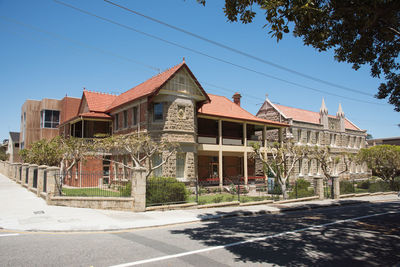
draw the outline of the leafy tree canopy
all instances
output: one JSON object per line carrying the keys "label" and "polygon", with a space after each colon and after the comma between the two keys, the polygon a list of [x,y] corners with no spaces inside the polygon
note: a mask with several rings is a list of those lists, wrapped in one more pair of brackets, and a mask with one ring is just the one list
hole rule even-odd
{"label": "leafy tree canopy", "polygon": [[[313,47],[320,51],[325,51],[329,49],[334,49],[336,61],[349,63],[353,65],[353,69],[358,70],[361,65],[369,64],[371,68],[371,76],[379,78],[383,75],[386,81],[380,84],[376,97],[380,99],[388,98],[388,102],[395,106],[395,111],[400,111],[400,78],[398,57],[400,49],[400,0],[373,0],[369,1],[361,0],[225,0],[224,12],[229,21],[234,22],[239,20],[243,23],[251,23],[256,14],[253,7],[258,6],[265,11],[266,21],[265,27],[269,29],[269,33],[279,41],[283,38],[283,34],[291,32],[289,26],[294,25],[293,32],[294,36],[302,38],[304,43]],[[207,0],[197,0],[201,4],[205,4]]]}
{"label": "leafy tree canopy", "polygon": [[371,169],[374,174],[385,180],[389,181],[393,184],[395,177],[400,176],[400,146],[388,145],[379,145],[368,148],[364,148],[360,150],[358,154],[358,158],[360,162],[366,162],[368,167]]}

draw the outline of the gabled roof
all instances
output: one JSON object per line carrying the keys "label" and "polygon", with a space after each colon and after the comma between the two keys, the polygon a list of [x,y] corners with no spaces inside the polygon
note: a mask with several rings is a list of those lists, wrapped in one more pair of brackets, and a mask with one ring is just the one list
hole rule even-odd
{"label": "gabled roof", "polygon": [[209,101],[207,94],[202,87],[188,67],[184,60],[183,62],[165,71],[154,76],[146,81],[127,91],[121,94],[117,97],[115,99],[107,109],[108,112],[114,109],[131,101],[147,96],[156,95],[163,85],[167,83],[181,68],[185,68],[191,76],[206,98]]}
{"label": "gabled roof", "polygon": [[19,143],[20,136],[20,132],[9,132],[10,138],[13,144],[14,143]]}
{"label": "gabled roof", "polygon": [[[310,123],[316,124],[320,124],[320,114],[317,112],[302,109],[291,107],[281,105],[277,104],[272,104],[287,118],[291,118],[296,121],[300,121]],[[346,129],[355,130],[361,131],[361,129],[351,122],[346,118],[345,119],[345,127]],[[328,117],[332,118],[336,118],[336,117],[332,115],[328,115]]]}
{"label": "gabled roof", "polygon": [[227,98],[223,96],[208,94],[210,98],[210,102],[205,104],[201,107],[198,110],[199,115],[206,115],[227,118],[249,121],[264,123],[271,124],[279,126],[288,126],[287,124],[259,118],[253,115],[236,104],[231,101]]}
{"label": "gabled roof", "polygon": [[[85,98],[90,112],[106,112],[107,109],[113,102],[117,97],[116,95],[109,94],[90,91],[84,90],[82,100]],[[82,101],[81,104],[82,106]]]}

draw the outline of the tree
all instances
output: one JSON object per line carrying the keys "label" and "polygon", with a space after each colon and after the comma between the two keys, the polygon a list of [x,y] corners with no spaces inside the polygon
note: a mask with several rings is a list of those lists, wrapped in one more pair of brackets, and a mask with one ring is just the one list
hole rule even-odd
{"label": "tree", "polygon": [[60,178],[57,185],[61,194],[62,187],[65,177],[69,171],[92,152],[92,145],[83,139],[72,137],[66,138],[58,136],[50,140],[43,139],[31,144],[30,148],[22,149],[19,153],[23,161],[32,164],[54,166],[60,166]]}
{"label": "tree", "polygon": [[[310,158],[315,159],[320,166],[323,173],[326,179],[330,179],[334,176],[338,176],[349,171],[350,164],[354,161],[354,156],[349,153],[340,153],[335,155],[330,152],[330,147],[326,146],[321,147],[315,146],[312,150],[310,154]],[[339,163],[343,163],[344,168],[339,172],[335,174],[335,168]]]}
{"label": "tree", "polygon": [[26,148],[19,151],[21,157],[24,162],[34,164],[40,165],[55,166],[59,165],[62,157],[61,152],[57,143],[52,140],[43,139],[38,141],[31,144],[30,148]]}
{"label": "tree", "polygon": [[[269,28],[269,33],[279,41],[283,38],[283,34],[289,33],[292,25],[294,36],[302,38],[304,44],[315,47],[319,52],[334,49],[336,61],[349,63],[353,65],[353,69],[358,70],[360,66],[366,64],[370,65],[372,77],[379,78],[384,75],[386,82],[380,84],[376,97],[380,99],[388,98],[388,102],[395,106],[395,111],[400,111],[400,65],[397,60],[400,49],[400,0],[373,0],[369,1],[359,0],[274,0],[226,0],[224,11],[229,21],[234,22],[239,20],[243,23],[251,23],[256,14],[252,6],[258,6],[265,12],[266,22],[265,27]],[[201,4],[205,4],[207,0],[197,0]]]}
{"label": "tree", "polygon": [[[164,165],[176,150],[178,145],[177,144],[166,139],[156,140],[152,139],[148,134],[143,132],[141,133],[133,133],[125,135],[115,135],[101,139],[96,140],[94,145],[96,151],[100,152],[99,155],[103,157],[110,154],[119,155],[128,155],[133,162],[133,166],[130,166],[119,161],[108,159],[107,160],[118,163],[126,168],[131,169],[146,168],[146,178],[148,178],[154,170]],[[155,155],[164,153],[161,162],[154,166],[152,160]]]}
{"label": "tree", "polygon": [[301,146],[295,145],[291,142],[281,144],[277,143],[273,144],[270,151],[270,156],[265,150],[261,151],[259,143],[253,143],[253,148],[257,156],[275,177],[281,187],[284,200],[288,198],[288,194],[286,186],[289,177],[293,172],[294,168],[296,164],[299,160],[304,158],[308,155],[309,151],[309,147],[305,146]]}
{"label": "tree", "polygon": [[394,183],[396,177],[400,176],[400,146],[388,145],[379,145],[368,148],[364,148],[360,150],[357,156],[358,161],[362,162],[366,162],[367,166],[371,169],[374,174],[387,181],[390,181],[391,188],[394,189]]}

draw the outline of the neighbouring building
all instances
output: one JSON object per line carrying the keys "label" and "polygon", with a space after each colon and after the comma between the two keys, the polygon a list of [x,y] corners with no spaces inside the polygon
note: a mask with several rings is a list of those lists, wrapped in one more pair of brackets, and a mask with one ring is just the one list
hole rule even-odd
{"label": "neighbouring building", "polygon": [[80,102],[79,98],[66,97],[60,100],[43,98],[42,100],[26,100],[21,109],[21,115],[20,134],[19,141],[21,149],[28,147],[31,144],[42,139],[51,139],[59,134],[58,126],[66,120],[67,120],[72,116],[77,115],[75,113]]}
{"label": "neighbouring building", "polygon": [[19,150],[20,146],[20,133],[18,132],[9,132],[9,136],[10,136],[8,140],[7,154],[9,154],[9,160],[11,163],[16,162],[20,162]]}
{"label": "neighbouring building", "polygon": [[[125,134],[138,131],[145,131],[155,138],[167,137],[172,141],[180,143],[180,150],[170,157],[166,164],[155,170],[154,176],[175,177],[182,181],[188,182],[196,180],[207,181],[222,185],[229,182],[232,178],[242,177],[246,183],[251,179],[264,176],[263,172],[257,172],[256,163],[251,156],[252,150],[250,142],[260,142],[265,149],[267,132],[275,130],[279,132],[288,125],[284,122],[279,122],[256,117],[240,107],[240,94],[236,93],[231,101],[225,97],[206,93],[185,62],[185,61],[153,77],[131,89],[119,95],[112,95],[84,90],[78,107],[74,116],[59,124],[59,133],[64,136],[72,136],[82,138],[94,138],[99,134]],[[105,182],[108,182],[113,172],[118,172],[122,167],[116,164],[94,159],[89,159],[78,168],[92,171],[99,170],[103,171]],[[127,155],[111,155],[128,165],[132,163]],[[71,178],[67,183],[74,185],[83,184],[76,175],[75,180]],[[158,155],[152,159],[155,166],[160,162],[165,155]]]}
{"label": "neighbouring building", "polygon": [[369,147],[379,145],[399,145],[400,147],[400,137],[389,137],[387,138],[371,139],[367,140],[368,145]]}
{"label": "neighbouring building", "polygon": [[[366,146],[366,130],[362,130],[348,119],[346,118],[340,103],[336,115],[329,115],[323,98],[320,111],[316,112],[272,103],[267,96],[265,101],[256,116],[261,118],[283,123],[287,123],[291,126],[285,129],[284,135],[287,139],[291,139],[296,143],[300,145],[329,146],[332,153],[336,154],[344,152],[355,153]],[[316,176],[321,176],[322,172],[318,163],[314,160],[303,159],[298,162],[295,171],[290,179],[304,178],[310,180]],[[359,165],[353,162],[349,168],[349,172],[342,174],[342,178],[366,178],[371,175],[365,164]],[[334,174],[340,174],[344,169],[344,165],[341,161],[333,167]],[[276,139],[276,136],[272,135],[268,137],[272,140]]]}

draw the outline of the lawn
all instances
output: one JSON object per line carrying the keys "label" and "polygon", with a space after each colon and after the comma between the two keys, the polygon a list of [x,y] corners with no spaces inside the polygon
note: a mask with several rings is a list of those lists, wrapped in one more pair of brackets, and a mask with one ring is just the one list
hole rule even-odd
{"label": "lawn", "polygon": [[63,187],[62,189],[63,195],[68,196],[84,196],[93,197],[97,196],[102,197],[120,197],[121,193],[117,191],[106,190],[98,188],[67,188]]}

